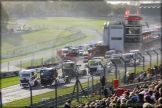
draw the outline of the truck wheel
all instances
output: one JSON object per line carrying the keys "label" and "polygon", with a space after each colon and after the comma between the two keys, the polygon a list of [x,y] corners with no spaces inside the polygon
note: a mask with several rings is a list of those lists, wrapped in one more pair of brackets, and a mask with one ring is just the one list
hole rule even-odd
{"label": "truck wheel", "polygon": [[39,82],[35,81],[33,87],[34,87],[38,85],[38,83]]}

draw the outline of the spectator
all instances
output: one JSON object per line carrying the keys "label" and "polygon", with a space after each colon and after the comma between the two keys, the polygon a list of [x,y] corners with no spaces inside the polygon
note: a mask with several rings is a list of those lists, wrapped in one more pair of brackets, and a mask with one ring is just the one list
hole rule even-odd
{"label": "spectator", "polygon": [[144,103],[144,95],[143,94],[139,94],[137,100],[138,100],[137,103],[138,104],[137,108],[142,108]]}
{"label": "spectator", "polygon": [[144,75],[143,70],[140,74],[139,78],[139,82],[142,81],[143,81]]}
{"label": "spectator", "polygon": [[154,100],[155,102],[154,106],[158,105],[158,100],[160,97],[160,93],[158,92],[156,92],[154,96]]}
{"label": "spectator", "polygon": [[154,106],[149,103],[144,103],[143,106],[143,108],[154,108],[152,107]]}
{"label": "spectator", "polygon": [[70,99],[68,100],[67,101],[65,104],[64,108],[71,108],[71,100]]}
{"label": "spectator", "polygon": [[102,86],[102,90],[104,88],[105,84],[105,78],[106,77],[102,76],[101,81],[100,79]]}
{"label": "spectator", "polygon": [[105,99],[108,95],[108,91],[106,87],[104,90],[104,93]]}
{"label": "spectator", "polygon": [[136,108],[135,103],[133,101],[129,100],[126,102],[126,104],[127,108]]}
{"label": "spectator", "polygon": [[152,78],[155,74],[155,72],[154,68],[151,68],[150,73]]}
{"label": "spectator", "polygon": [[162,98],[161,96],[158,100],[158,104],[162,106]]}
{"label": "spectator", "polygon": [[126,103],[122,103],[121,105],[120,103],[120,108],[127,108],[127,107]]}

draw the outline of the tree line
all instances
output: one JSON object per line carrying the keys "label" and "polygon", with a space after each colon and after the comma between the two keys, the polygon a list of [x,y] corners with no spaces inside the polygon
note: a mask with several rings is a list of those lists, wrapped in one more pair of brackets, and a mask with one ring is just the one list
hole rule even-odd
{"label": "tree line", "polygon": [[62,16],[71,17],[69,16],[75,17],[79,16],[83,17],[86,16],[90,17],[99,16],[107,16],[107,15],[112,13],[115,14],[123,14],[126,12],[124,11],[128,9],[132,12],[130,13],[135,13],[136,10],[138,10],[138,6],[134,6],[126,4],[121,4],[123,3],[117,4],[113,4],[107,3],[104,1],[64,1],[56,1],[52,2],[52,1],[33,2],[29,1],[24,2],[17,2],[13,1],[15,2],[2,2],[2,5],[7,14],[8,14],[9,18],[16,17],[16,18],[27,17],[42,17],[49,16],[54,17],[54,16],[58,17]]}

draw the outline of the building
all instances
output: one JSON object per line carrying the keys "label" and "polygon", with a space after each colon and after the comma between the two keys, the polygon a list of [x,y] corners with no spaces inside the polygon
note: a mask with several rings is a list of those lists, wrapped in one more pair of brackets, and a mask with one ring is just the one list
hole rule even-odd
{"label": "building", "polygon": [[104,45],[108,45],[110,49],[123,50],[124,48],[124,24],[121,22],[117,22],[110,24],[106,23],[108,24],[104,24],[104,28],[103,43]]}
{"label": "building", "polygon": [[108,45],[110,49],[113,49],[121,51],[126,50],[132,49],[141,48],[142,44],[142,24],[141,26],[140,21],[142,18],[138,15],[128,15],[130,16],[125,16],[125,22],[121,21],[119,22],[115,22],[111,24],[106,24],[105,22],[104,27],[103,44],[106,45]]}

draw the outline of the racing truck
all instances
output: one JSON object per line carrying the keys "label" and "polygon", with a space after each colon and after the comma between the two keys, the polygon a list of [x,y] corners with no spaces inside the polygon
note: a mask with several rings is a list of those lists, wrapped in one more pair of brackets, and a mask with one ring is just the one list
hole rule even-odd
{"label": "racing truck", "polygon": [[76,76],[77,75],[81,75],[82,76],[87,74],[86,70],[84,69],[79,70],[78,68],[79,68],[77,64],[76,66],[76,63],[72,61],[70,62],[64,62],[62,68],[62,77],[68,76],[71,81],[71,78]]}
{"label": "racing truck", "polygon": [[[93,59],[95,60],[89,60],[88,63],[88,72],[91,76],[92,74],[95,75],[100,75],[103,71],[102,64],[101,66],[101,61],[97,59]],[[93,69],[93,71],[94,69],[93,74],[91,70]]]}
{"label": "racing truck", "polygon": [[[129,66],[140,65],[141,59],[140,61],[140,57],[139,59],[135,54],[136,53],[124,53],[122,56],[125,61],[126,61],[126,65]],[[134,63],[134,58],[136,61]],[[124,63],[123,62],[123,64],[124,64]]]}
{"label": "racing truck", "polygon": [[46,87],[47,86],[52,86],[56,84],[55,81],[57,81],[57,85],[64,84],[65,83],[69,83],[70,81],[68,77],[68,76],[63,77],[65,78],[60,78],[62,77],[58,76],[58,73],[56,69],[54,68],[44,68],[40,70],[40,79],[41,85]]}
{"label": "racing truck", "polygon": [[29,81],[29,84],[33,87],[38,85],[37,73],[35,69],[29,69],[25,70],[21,70],[19,73],[20,86],[24,88],[27,87],[29,87],[28,83]]}

